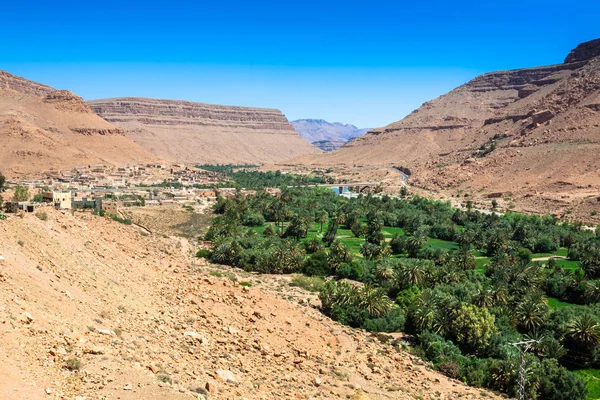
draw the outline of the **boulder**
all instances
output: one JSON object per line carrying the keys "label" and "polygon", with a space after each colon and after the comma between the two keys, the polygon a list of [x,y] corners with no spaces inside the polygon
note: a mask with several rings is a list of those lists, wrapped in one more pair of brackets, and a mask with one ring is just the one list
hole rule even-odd
{"label": "boulder", "polygon": [[532,120],[533,124],[542,124],[550,120],[554,117],[554,113],[552,111],[548,110],[543,110],[538,112],[537,112],[532,115]]}

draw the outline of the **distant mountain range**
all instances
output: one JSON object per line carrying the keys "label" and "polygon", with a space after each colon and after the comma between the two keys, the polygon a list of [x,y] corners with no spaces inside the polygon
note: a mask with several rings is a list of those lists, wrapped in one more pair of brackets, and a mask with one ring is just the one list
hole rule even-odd
{"label": "distant mountain range", "polygon": [[336,122],[332,123],[321,119],[299,119],[301,120],[290,121],[292,125],[301,136],[314,145],[325,151],[331,151],[337,149],[347,142],[355,138],[363,135],[371,129],[369,128],[360,129],[353,125]]}

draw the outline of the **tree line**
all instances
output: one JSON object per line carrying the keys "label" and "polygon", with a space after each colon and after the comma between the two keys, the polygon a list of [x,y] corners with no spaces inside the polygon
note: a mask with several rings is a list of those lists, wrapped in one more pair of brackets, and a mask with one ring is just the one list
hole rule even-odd
{"label": "tree line", "polygon": [[[362,195],[354,199],[343,198],[324,188],[289,188],[276,198],[261,191],[254,195],[218,198],[214,208],[216,216],[205,238],[215,243],[212,252],[203,254],[214,262],[263,273],[301,273],[311,276],[328,277],[319,294],[322,312],[341,323],[378,332],[404,332],[415,335],[417,342],[415,352],[432,363],[442,373],[472,385],[515,394],[520,358],[512,343],[534,338],[537,344],[526,358],[528,373],[526,389],[528,398],[583,399],[587,395],[586,383],[571,370],[597,366],[600,359],[600,240],[593,231],[583,229],[582,224],[557,220],[550,216],[539,217],[514,213],[486,215],[477,211],[455,209],[448,203],[415,196],[408,198]],[[555,261],[533,262],[533,253],[554,253],[560,248],[567,248],[570,260],[580,261],[581,269],[565,269]],[[548,307],[548,296],[577,305],[559,308]],[[348,234],[361,242],[359,251],[352,251],[346,239]],[[447,249],[430,246],[431,238],[451,244]],[[383,230],[396,227],[397,233],[390,237]],[[486,260],[485,267],[478,269],[478,258]]]}

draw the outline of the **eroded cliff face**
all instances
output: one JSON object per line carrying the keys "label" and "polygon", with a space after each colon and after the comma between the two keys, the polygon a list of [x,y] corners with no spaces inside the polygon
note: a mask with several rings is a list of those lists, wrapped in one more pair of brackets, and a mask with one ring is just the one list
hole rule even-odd
{"label": "eroded cliff face", "polygon": [[9,73],[5,71],[0,71],[0,89],[7,90],[11,90],[22,93],[37,96],[45,96],[54,91],[56,91],[52,87],[35,82],[26,79]]}
{"label": "eroded cliff face", "polygon": [[66,169],[83,164],[100,162],[117,165],[129,163],[154,161],[158,158],[143,149],[124,135],[124,130],[104,120],[92,112],[82,98],[67,90],[59,90],[0,71],[0,149],[0,166],[4,174],[10,177],[35,174],[52,169]]}
{"label": "eroded cliff face", "polygon": [[92,110],[108,121],[124,128],[128,136],[151,152],[174,161],[206,163],[261,163],[279,161],[300,155],[313,153],[317,150],[309,143],[299,136],[283,114],[279,110],[258,108],[215,105],[183,101],[139,98],[119,98],[117,99],[97,100],[88,102]]}
{"label": "eroded cliff face", "polygon": [[119,98],[121,99],[100,100],[88,102],[93,110],[107,120],[119,124],[125,124],[133,122],[140,122],[147,125],[188,125],[241,128],[257,130],[269,134],[281,134],[296,135],[296,133],[280,110],[244,107],[215,105],[183,101],[136,98]]}

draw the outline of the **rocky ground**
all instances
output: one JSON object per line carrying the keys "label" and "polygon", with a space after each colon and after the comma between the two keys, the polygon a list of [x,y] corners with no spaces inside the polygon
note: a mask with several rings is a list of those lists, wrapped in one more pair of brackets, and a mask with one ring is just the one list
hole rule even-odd
{"label": "rocky ground", "polygon": [[0,262],[0,338],[2,345],[0,372],[0,398],[5,399],[245,399],[299,398],[406,399],[497,398],[494,394],[465,386],[428,369],[422,361],[389,343],[385,344],[369,334],[344,327],[322,316],[315,306],[315,296],[288,286],[289,277],[256,276],[227,270],[198,261],[193,265],[189,260],[189,246],[182,245],[183,240],[143,234],[137,228],[88,214],[71,215],[49,209],[45,220],[34,215],[14,216],[0,223],[0,248],[5,260]]}

